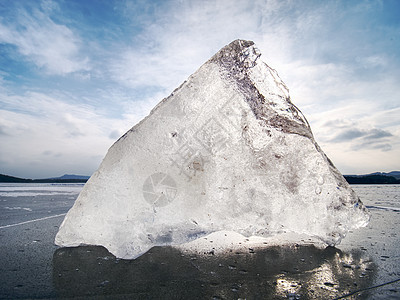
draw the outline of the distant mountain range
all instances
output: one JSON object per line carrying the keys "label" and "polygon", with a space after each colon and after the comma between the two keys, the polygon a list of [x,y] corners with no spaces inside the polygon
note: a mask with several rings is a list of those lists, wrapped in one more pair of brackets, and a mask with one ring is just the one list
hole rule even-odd
{"label": "distant mountain range", "polygon": [[89,176],[77,175],[71,174],[65,174],[60,177],[51,178],[49,179],[64,180],[86,180],[86,181],[91,177]]}
{"label": "distant mountain range", "polygon": [[64,174],[63,176],[51,178],[39,179],[30,179],[20,178],[2,174],[0,174],[0,182],[17,183],[84,183],[91,177],[89,176],[76,175],[68,174]]}
{"label": "distant mountain range", "polygon": [[344,175],[345,179],[351,184],[400,184],[400,171],[393,171],[388,173],[382,172],[377,172],[369,174],[363,175]]}
{"label": "distant mountain range", "polygon": [[[387,173],[381,172],[377,172],[369,174],[361,175],[344,175],[345,179],[351,184],[400,184],[400,171],[394,171]],[[69,174],[65,174],[59,177],[40,179],[29,179],[21,178],[0,174],[0,182],[19,183],[85,183],[91,176],[86,176]]]}
{"label": "distant mountain range", "polygon": [[400,179],[400,171],[393,171],[388,173],[382,172],[378,172],[362,175],[346,175],[344,176],[357,177],[361,177],[377,175],[384,176],[389,176],[393,177],[397,179]]}

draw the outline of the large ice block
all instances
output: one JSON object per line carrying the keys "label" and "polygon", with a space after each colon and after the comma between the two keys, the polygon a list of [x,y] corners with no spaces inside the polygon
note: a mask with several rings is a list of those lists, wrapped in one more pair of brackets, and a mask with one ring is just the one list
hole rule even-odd
{"label": "large ice block", "polygon": [[87,183],[63,222],[56,237],[56,244],[62,246],[101,245],[120,258],[135,258],[154,246],[181,244],[220,230],[234,231],[245,236],[270,236],[285,232],[311,235],[330,245],[336,245],[350,230],[366,225],[369,218],[368,212],[340,173],[319,147],[314,139],[309,125],[300,110],[291,102],[288,89],[276,72],[260,59],[260,53],[252,41],[236,40],[223,48],[202,66],[168,97],[160,102],[147,117],[122,136],[109,150],[100,166]]}

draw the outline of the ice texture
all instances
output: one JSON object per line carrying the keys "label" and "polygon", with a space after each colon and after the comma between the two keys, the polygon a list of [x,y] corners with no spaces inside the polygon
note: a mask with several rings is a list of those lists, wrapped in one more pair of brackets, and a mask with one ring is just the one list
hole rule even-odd
{"label": "ice texture", "polygon": [[218,231],[233,231],[247,237],[254,236],[266,237],[283,233],[307,234],[329,245],[338,244],[348,231],[367,225],[369,213],[340,173],[319,147],[314,139],[309,125],[300,110],[291,102],[288,89],[276,72],[260,59],[261,53],[251,41],[236,40],[223,48],[193,74],[168,97],[160,102],[147,117],[122,136],[110,149],[98,169],[89,180],[65,218],[56,237],[56,244],[61,246],[102,245],[119,258],[136,258],[154,246],[167,245],[178,245]]}

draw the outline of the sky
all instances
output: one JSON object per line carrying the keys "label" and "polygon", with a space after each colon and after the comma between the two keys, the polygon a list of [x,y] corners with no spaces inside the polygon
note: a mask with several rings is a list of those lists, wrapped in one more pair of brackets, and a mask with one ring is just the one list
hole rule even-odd
{"label": "sky", "polygon": [[221,48],[236,39],[253,40],[262,53],[262,60],[275,69],[289,88],[292,102],[300,109],[309,121],[315,138],[323,150],[343,174],[363,174],[379,171],[400,170],[400,17],[400,0],[350,1],[256,0],[198,1],[172,0],[158,1],[60,0],[50,1],[0,0],[0,173],[25,178],[44,178],[70,174],[91,175],[98,167],[111,145],[123,134],[148,114],[157,103],[167,96]]}

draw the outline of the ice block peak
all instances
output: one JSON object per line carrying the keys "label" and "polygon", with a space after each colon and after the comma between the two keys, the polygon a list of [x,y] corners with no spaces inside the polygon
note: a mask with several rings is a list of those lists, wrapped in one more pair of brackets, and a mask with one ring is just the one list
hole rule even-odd
{"label": "ice block peak", "polygon": [[306,119],[298,108],[290,101],[289,90],[276,71],[260,60],[261,52],[252,41],[239,40],[235,40],[220,50],[211,60],[219,64],[224,75],[227,80],[236,85],[241,92],[246,95],[246,100],[251,108],[255,116],[269,125],[289,133],[295,133],[311,137],[312,135],[311,129]]}
{"label": "ice block peak", "polygon": [[348,231],[366,225],[369,217],[364,207],[338,170],[333,165],[316,143],[306,119],[291,101],[288,89],[276,72],[261,60],[261,53],[252,41],[236,40],[223,48],[204,64],[167,98],[160,102],[145,119],[131,129],[111,147],[99,168],[87,183],[73,206],[65,218],[56,237],[56,244],[63,246],[77,246],[83,244],[102,245],[115,255],[124,258],[135,258],[155,245],[178,245],[217,231],[234,231],[246,236],[270,236],[285,232],[311,235],[330,245],[338,243]]}

